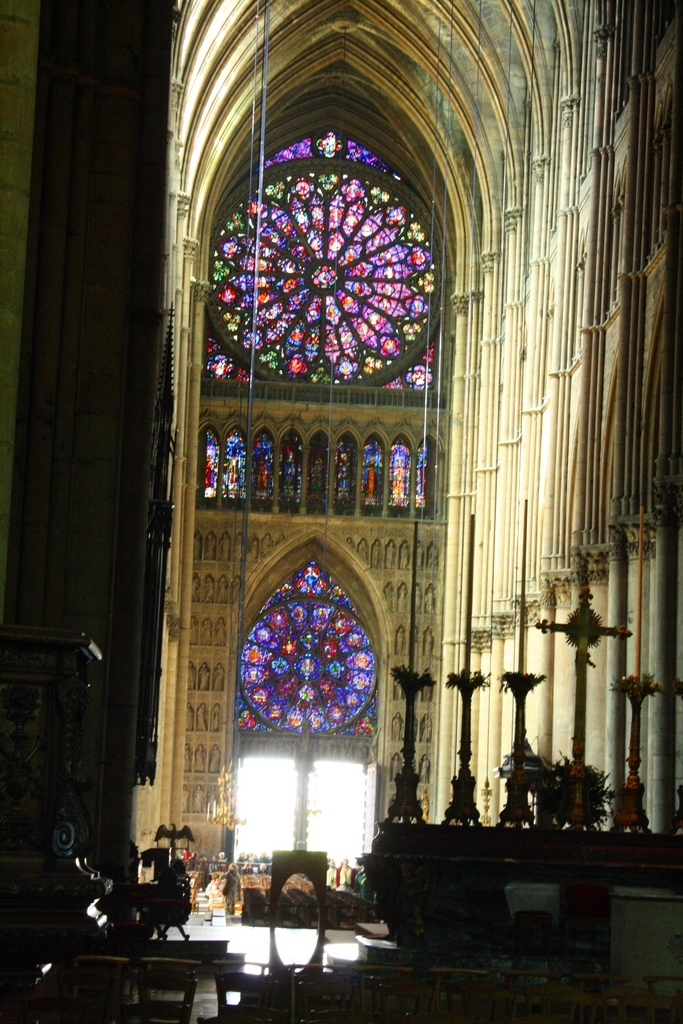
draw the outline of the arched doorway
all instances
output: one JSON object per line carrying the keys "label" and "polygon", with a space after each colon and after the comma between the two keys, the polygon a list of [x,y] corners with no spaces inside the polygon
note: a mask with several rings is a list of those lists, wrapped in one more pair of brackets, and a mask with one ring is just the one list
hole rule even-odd
{"label": "arched doorway", "polygon": [[238,852],[258,854],[281,847],[291,834],[291,847],[325,849],[336,857],[357,855],[363,848],[368,817],[372,818],[374,807],[373,787],[367,785],[367,767],[372,760],[372,740],[376,726],[377,683],[375,654],[369,637],[352,602],[335,579],[312,560],[289,577],[264,604],[243,645],[235,707],[237,746],[240,764],[238,779],[238,816],[243,820],[236,837]]}

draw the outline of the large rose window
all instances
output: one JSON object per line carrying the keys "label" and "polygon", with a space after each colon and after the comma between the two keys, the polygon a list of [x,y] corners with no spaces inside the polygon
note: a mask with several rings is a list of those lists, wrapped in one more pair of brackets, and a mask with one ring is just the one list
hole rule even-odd
{"label": "large rose window", "polygon": [[264,606],[243,647],[241,663],[241,691],[236,702],[239,729],[258,730],[270,729],[301,732],[306,721],[312,733],[339,732],[346,734],[367,734],[373,732],[375,717],[375,661],[369,639],[352,604],[337,583],[315,563],[311,562],[287,581]]}
{"label": "large rose window", "polygon": [[255,330],[252,326],[257,202],[234,201],[215,239],[213,320],[216,331],[227,350],[244,355],[255,344],[257,377],[319,382],[388,384],[424,351],[435,276],[424,217],[415,215],[417,202],[391,174],[370,164],[359,166],[355,149],[349,149],[346,159],[335,158],[340,142],[332,132],[318,141],[319,158],[303,159],[284,150],[285,158],[268,169],[265,183],[257,281],[258,301]]}

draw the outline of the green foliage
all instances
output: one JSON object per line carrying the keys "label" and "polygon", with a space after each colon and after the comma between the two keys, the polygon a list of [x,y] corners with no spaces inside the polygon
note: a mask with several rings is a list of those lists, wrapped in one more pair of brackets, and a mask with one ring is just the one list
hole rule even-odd
{"label": "green foliage", "polygon": [[613,691],[626,694],[629,699],[641,702],[648,696],[661,691],[663,687],[661,682],[655,682],[653,674],[644,673],[639,676],[631,675],[621,677],[612,687]]}
{"label": "green foliage", "polygon": [[464,672],[450,673],[448,676],[445,684],[447,688],[465,688],[475,690],[480,688],[485,689],[490,685],[490,677],[488,674],[484,675],[479,671],[468,673]]}
{"label": "green foliage", "polygon": [[[543,767],[535,786],[539,808],[554,819],[561,807],[563,789],[571,770],[572,762],[565,756],[553,764],[543,761]],[[611,810],[611,803],[616,793],[608,784],[608,774],[591,765],[585,765],[585,771],[588,787],[588,799],[591,807],[593,822],[590,829],[597,830],[607,819]]]}
{"label": "green foliage", "polygon": [[433,687],[436,685],[434,680],[429,671],[424,671],[421,675],[404,665],[394,666],[391,670],[391,675],[396,682],[400,685],[405,695],[410,698],[416,694],[421,689],[426,686]]}
{"label": "green foliage", "polygon": [[506,671],[501,677],[501,690],[508,692],[512,692],[515,697],[525,696],[538,685],[543,682],[546,678],[545,674],[521,673],[514,671]]}

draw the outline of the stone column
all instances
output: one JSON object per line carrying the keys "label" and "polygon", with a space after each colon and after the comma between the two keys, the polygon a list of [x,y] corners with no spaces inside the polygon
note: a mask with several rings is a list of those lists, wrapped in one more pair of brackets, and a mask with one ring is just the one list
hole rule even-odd
{"label": "stone column", "polygon": [[0,164],[2,171],[0,186],[0,338],[0,622],[4,611],[5,583],[14,447],[14,441],[27,238],[40,11],[40,0],[8,0],[0,13],[0,31],[2,35],[3,74],[0,84],[0,104],[3,111],[3,132],[0,141]]}
{"label": "stone column", "polygon": [[[550,762],[552,759],[553,707],[554,641],[554,636],[543,638],[541,649],[542,653],[539,666],[539,673],[544,674],[546,679],[542,686],[538,688],[538,754]],[[541,595],[540,599],[541,617],[547,619],[551,623],[555,621],[555,613],[556,601],[554,585],[551,577],[543,576],[541,580]]]}
{"label": "stone column", "polygon": [[[624,779],[625,765],[625,744],[626,710],[625,696],[612,690],[613,683],[626,673],[627,644],[607,641],[605,733],[605,770],[609,776],[609,784],[617,794]],[[619,523],[611,523],[609,527],[609,574],[607,608],[607,620],[610,625],[625,624],[627,616],[628,564],[625,531]]]}
{"label": "stone column", "polygon": [[656,554],[654,578],[655,626],[652,647],[654,654],[653,671],[657,680],[663,683],[664,689],[649,710],[652,745],[652,776],[649,788],[651,794],[648,800],[650,825],[653,832],[666,832],[670,829],[674,808],[674,781],[675,775],[674,752],[675,699],[671,685],[676,673],[676,647],[673,641],[677,628],[677,594],[678,529],[680,510],[680,490],[672,486],[666,489],[658,488],[656,492]]}

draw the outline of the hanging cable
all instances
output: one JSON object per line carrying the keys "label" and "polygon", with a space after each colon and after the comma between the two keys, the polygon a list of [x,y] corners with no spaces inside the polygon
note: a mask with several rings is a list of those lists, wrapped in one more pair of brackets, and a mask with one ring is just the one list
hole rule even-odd
{"label": "hanging cable", "polygon": [[[263,35],[263,50],[261,68],[261,98],[258,173],[258,187],[256,205],[256,223],[255,227],[252,314],[250,346],[250,363],[247,414],[245,476],[245,496],[242,519],[242,526],[236,647],[235,698],[239,691],[241,675],[241,655],[244,631],[244,618],[249,515],[250,511],[252,484],[253,413],[258,301],[258,274],[262,223],[263,187],[265,156],[265,139],[270,21],[270,0],[266,0]],[[250,223],[251,186],[247,200],[247,224]],[[251,132],[255,132],[255,97],[254,100]],[[234,747],[238,726],[235,715],[233,741]],[[259,5],[257,1],[257,47],[258,39]],[[257,53],[255,59],[255,91],[256,85]],[[252,155],[254,147],[254,137],[252,133]],[[252,170],[250,170],[250,187],[252,183]],[[253,154],[251,160],[253,169]]]}

